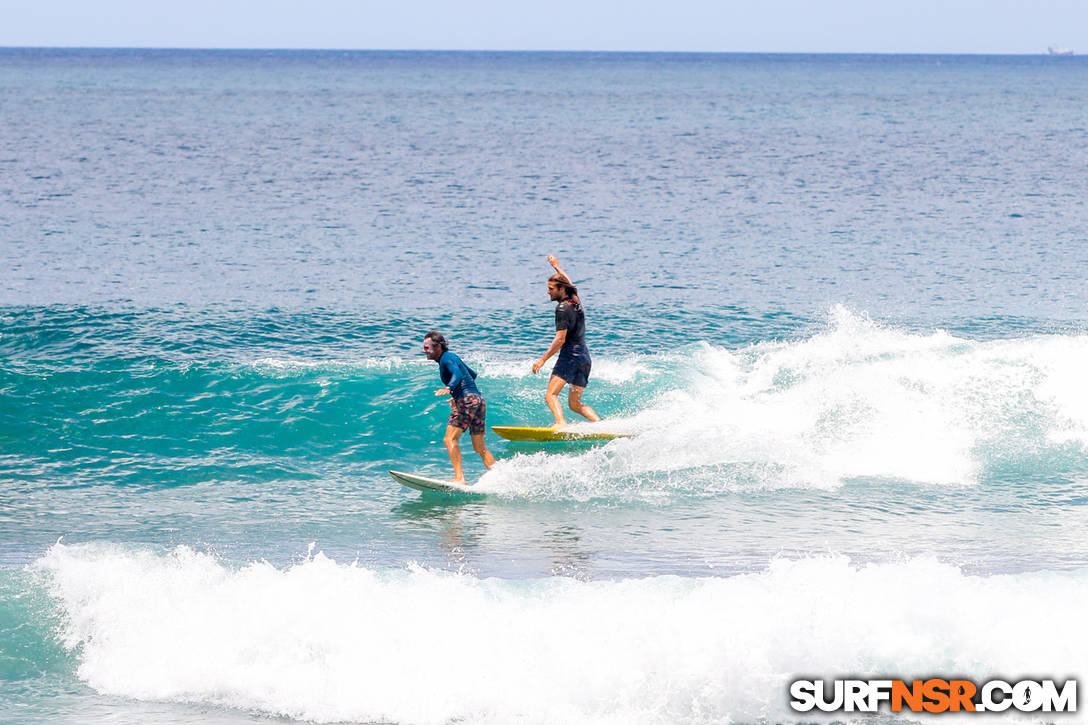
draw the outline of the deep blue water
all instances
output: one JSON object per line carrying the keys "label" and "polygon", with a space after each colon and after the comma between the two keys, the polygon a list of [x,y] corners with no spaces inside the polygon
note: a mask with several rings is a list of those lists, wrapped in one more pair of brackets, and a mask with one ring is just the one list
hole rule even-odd
{"label": "deep blue water", "polygon": [[[1077,629],[1051,641],[1032,636],[1039,621],[1075,621],[1088,594],[1088,315],[1085,311],[1088,64],[1078,57],[289,52],[0,49],[0,626],[0,720],[7,722],[250,722],[275,717],[326,722],[696,722],[790,720],[783,692],[797,674],[1084,674],[1088,644]],[[466,444],[466,468],[486,498],[424,498],[389,479],[389,467],[447,475],[438,371],[418,350],[423,333],[439,328],[479,374],[491,424],[547,424],[543,379],[529,370],[553,334],[546,254],[555,253],[582,290],[595,369],[585,397],[624,438],[602,446],[529,446],[487,438],[499,464],[488,474]]]}

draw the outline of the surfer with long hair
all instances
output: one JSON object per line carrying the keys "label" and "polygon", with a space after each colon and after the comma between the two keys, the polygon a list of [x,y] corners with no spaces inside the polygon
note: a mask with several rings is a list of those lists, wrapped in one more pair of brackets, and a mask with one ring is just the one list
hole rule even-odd
{"label": "surfer with long hair", "polygon": [[555,311],[555,336],[549,348],[531,367],[535,375],[554,354],[559,353],[546,389],[545,400],[555,419],[555,428],[567,425],[558,397],[563,387],[569,384],[568,405],[572,411],[592,421],[599,421],[600,417],[592,408],[582,402],[582,395],[588,383],[592,362],[585,340],[585,316],[577,288],[566,273],[562,270],[556,257],[548,254],[547,260],[556,272],[548,279],[547,288],[549,298],[557,303]]}

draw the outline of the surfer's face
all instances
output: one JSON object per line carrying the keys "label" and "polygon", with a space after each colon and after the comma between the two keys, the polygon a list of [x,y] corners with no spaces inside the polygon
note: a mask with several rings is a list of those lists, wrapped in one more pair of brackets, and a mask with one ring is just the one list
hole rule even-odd
{"label": "surfer's face", "polygon": [[437,360],[441,355],[441,348],[431,338],[425,338],[422,343],[423,347],[423,351],[428,359]]}
{"label": "surfer's face", "polygon": [[562,297],[562,290],[556,283],[549,281],[547,285],[548,293],[550,299],[554,301],[559,301]]}

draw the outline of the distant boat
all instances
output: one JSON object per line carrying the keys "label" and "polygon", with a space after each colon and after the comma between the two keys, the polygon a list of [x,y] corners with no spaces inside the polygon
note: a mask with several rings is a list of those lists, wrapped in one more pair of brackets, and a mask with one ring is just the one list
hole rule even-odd
{"label": "distant boat", "polygon": [[1054,56],[1071,56],[1074,54],[1073,50],[1067,48],[1057,47],[1048,47],[1048,54]]}

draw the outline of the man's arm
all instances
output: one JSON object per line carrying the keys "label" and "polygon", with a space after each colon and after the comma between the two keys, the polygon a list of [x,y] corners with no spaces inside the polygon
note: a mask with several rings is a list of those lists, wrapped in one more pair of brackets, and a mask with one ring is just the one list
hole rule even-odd
{"label": "man's arm", "polygon": [[438,389],[434,391],[434,396],[450,395],[452,388],[456,387],[461,377],[456,367],[448,360],[439,360],[440,373],[445,372],[449,373],[450,377],[449,381],[446,387]]}
{"label": "man's arm", "polygon": [[451,375],[450,379],[447,385],[447,389],[451,391],[459,386],[463,377],[463,374],[460,369],[460,366],[450,364],[449,368]]}
{"label": "man's arm", "polygon": [[566,278],[571,284],[574,284],[573,280],[562,269],[559,265],[558,259],[553,255],[548,255],[547,260],[555,270],[559,274]]}
{"label": "man's arm", "polygon": [[566,329],[556,330],[555,336],[551,345],[544,355],[534,363],[532,369],[534,374],[538,373],[539,371],[551,356],[555,354],[563,345],[565,341],[567,333]]}

